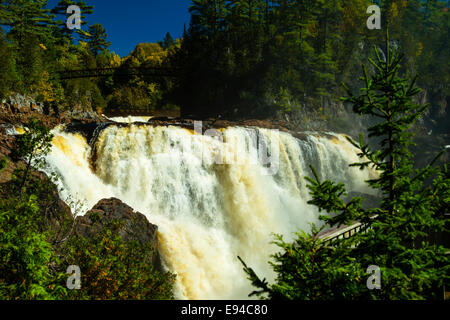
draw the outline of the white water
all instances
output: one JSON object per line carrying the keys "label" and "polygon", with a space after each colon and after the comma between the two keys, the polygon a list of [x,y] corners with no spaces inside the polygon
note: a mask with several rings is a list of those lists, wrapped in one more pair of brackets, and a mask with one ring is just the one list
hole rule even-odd
{"label": "white water", "polygon": [[[313,133],[307,135],[306,140],[299,140],[286,133],[279,133],[263,129],[228,128],[223,130],[224,143],[207,136],[196,135],[183,128],[142,126],[132,125],[125,127],[110,126],[101,132],[96,142],[97,152],[96,172],[92,172],[89,162],[91,149],[82,135],[65,133],[61,128],[54,130],[55,137],[51,154],[47,157],[49,169],[61,174],[59,185],[65,189],[60,194],[65,201],[78,200],[84,202],[83,214],[103,198],[116,197],[147,216],[149,221],[159,226],[160,251],[166,268],[177,273],[176,296],[181,299],[246,299],[252,288],[237,258],[238,254],[261,276],[272,282],[274,275],[268,263],[269,257],[278,248],[270,243],[273,239],[272,233],[283,234],[287,240],[293,239],[295,233],[299,228],[308,231],[310,222],[318,223],[318,213],[315,208],[306,204],[309,197],[303,176],[310,175],[309,164],[315,165],[323,178],[329,178],[345,183],[350,191],[371,192],[363,182],[371,177],[369,172],[347,167],[358,160],[355,150],[341,135],[333,135],[327,138]],[[278,147],[277,174],[268,176],[267,169],[253,161],[257,152],[251,136],[256,132],[266,138],[272,148]],[[218,150],[223,150],[229,157],[238,156],[242,160],[238,163],[220,164],[214,161]]]}
{"label": "white water", "polygon": [[144,123],[149,122],[147,121],[153,117],[149,116],[136,116],[118,117],[110,117],[110,118],[103,115],[105,118],[111,121],[119,123],[125,123],[132,124],[130,123],[140,122]]}

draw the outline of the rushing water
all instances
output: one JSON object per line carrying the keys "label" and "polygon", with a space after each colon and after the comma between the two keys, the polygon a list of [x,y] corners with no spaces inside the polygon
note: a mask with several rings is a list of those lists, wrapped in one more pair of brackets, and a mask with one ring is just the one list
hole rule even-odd
{"label": "rushing water", "polygon": [[102,115],[106,118],[111,121],[121,123],[127,123],[129,124],[137,122],[141,122],[145,123],[146,122],[153,117],[149,116],[136,116],[118,117],[108,117],[104,115]]}
{"label": "rushing water", "polygon": [[[358,160],[354,147],[342,135],[334,134],[322,135],[308,132],[303,139],[298,139],[287,133],[263,129],[234,127],[221,130],[221,139],[196,134],[192,131],[177,127],[157,127],[131,124],[124,126],[110,126],[101,131],[92,144],[95,148],[97,157],[94,166],[90,165],[91,147],[82,135],[65,132],[62,127],[54,130],[53,148],[47,159],[49,166],[47,170],[57,172],[60,177],[61,197],[69,203],[76,199],[84,204],[79,213],[83,214],[103,198],[116,197],[143,214],[159,228],[160,251],[165,267],[177,274],[176,296],[181,299],[246,299],[252,290],[237,256],[241,256],[257,273],[271,281],[275,277],[267,261],[277,248],[272,243],[272,233],[282,234],[290,241],[299,228],[308,231],[311,223],[318,223],[318,211],[307,203],[309,196],[304,177],[310,175],[309,164],[314,164],[322,178],[328,178],[345,183],[349,190],[371,193],[363,181],[371,178],[371,172],[347,167]],[[261,161],[261,145],[268,150],[263,150],[270,162]],[[260,146],[256,141],[264,141]]]}

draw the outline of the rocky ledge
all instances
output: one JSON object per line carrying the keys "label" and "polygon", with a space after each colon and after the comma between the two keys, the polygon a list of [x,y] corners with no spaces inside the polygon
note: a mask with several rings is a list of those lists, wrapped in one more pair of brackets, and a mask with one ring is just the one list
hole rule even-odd
{"label": "rocky ledge", "polygon": [[230,127],[234,126],[245,127],[256,127],[270,129],[276,129],[282,131],[289,131],[293,129],[288,122],[280,120],[266,119],[256,119],[234,120],[217,119],[211,118],[203,120],[199,120],[182,118],[156,117],[148,120],[147,124],[155,126],[165,126],[170,125],[183,127],[189,129],[194,130],[194,125],[195,121],[201,121],[203,131],[210,129],[217,129]]}
{"label": "rocky ledge", "polygon": [[14,94],[6,99],[0,100],[0,124],[7,125],[20,125],[26,123],[29,119],[34,118],[38,119],[45,125],[50,128],[52,128],[60,124],[65,124],[70,123],[75,120],[85,123],[100,122],[106,120],[98,115],[90,109],[85,109],[80,106],[76,106],[69,110],[60,111],[56,105],[46,105],[40,102],[35,101],[32,97],[20,94]]}

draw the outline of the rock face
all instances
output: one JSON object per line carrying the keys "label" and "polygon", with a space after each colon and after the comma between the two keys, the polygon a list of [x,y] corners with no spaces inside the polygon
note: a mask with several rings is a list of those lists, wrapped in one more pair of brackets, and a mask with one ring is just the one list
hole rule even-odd
{"label": "rock face", "polygon": [[[120,236],[126,241],[138,241],[141,243],[151,243],[154,249],[158,249],[158,244],[157,231],[159,227],[150,223],[143,214],[136,212],[129,206],[118,199],[112,198],[110,199],[104,199],[100,201],[84,216],[77,217],[74,229],[75,233],[87,238],[92,238],[106,225],[113,220],[118,220],[124,222],[119,231]],[[152,263],[157,269],[161,270],[161,264],[159,254],[155,254]]]}
{"label": "rock face", "polygon": [[157,244],[157,233],[158,227],[150,223],[143,214],[136,212],[132,208],[118,199],[113,198],[109,199],[104,199],[98,202],[91,210],[87,212],[85,216],[76,217],[76,232],[85,237],[91,237],[98,233],[102,227],[113,220],[119,220],[125,223],[119,231],[119,233],[125,241],[132,241],[136,240],[142,243],[146,243],[151,242],[155,247]]}
{"label": "rock face", "polygon": [[35,101],[32,97],[20,94],[14,94],[6,99],[0,100],[0,124],[18,125],[26,123],[29,119],[34,118],[39,120],[50,129],[60,124],[66,124],[75,121],[82,123],[102,122],[106,120],[98,116],[96,112],[92,111],[92,107],[84,108],[78,105],[63,112],[56,104],[46,104]]}
{"label": "rock face", "polygon": [[14,114],[21,113],[25,113],[36,112],[43,113],[44,111],[43,104],[34,100],[30,97],[25,96],[20,94],[15,94],[6,99],[2,101],[2,109],[5,109],[5,111],[9,111]]}

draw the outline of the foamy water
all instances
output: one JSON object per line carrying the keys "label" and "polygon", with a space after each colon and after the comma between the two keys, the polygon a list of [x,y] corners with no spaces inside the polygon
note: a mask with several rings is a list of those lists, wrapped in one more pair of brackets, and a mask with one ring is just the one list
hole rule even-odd
{"label": "foamy water", "polygon": [[[358,160],[355,149],[342,135],[332,134],[326,137],[310,132],[303,141],[288,134],[265,129],[233,128],[223,129],[223,142],[208,136],[194,135],[192,131],[176,127],[161,127],[130,125],[126,127],[111,126],[101,131],[96,143],[97,154],[96,171],[92,171],[89,161],[91,149],[82,135],[65,133],[61,128],[54,129],[53,151],[47,157],[48,171],[56,171],[60,176],[61,197],[68,202],[72,199],[83,202],[82,215],[103,198],[116,197],[142,213],[159,228],[160,252],[166,268],[177,274],[176,297],[180,299],[247,299],[252,288],[236,256],[241,256],[259,275],[272,281],[275,275],[267,262],[278,248],[272,244],[272,233],[282,234],[290,241],[298,230],[310,231],[310,223],[319,223],[317,209],[307,204],[309,196],[304,177],[311,174],[308,165],[313,164],[318,170],[322,178],[329,178],[345,183],[351,191],[372,192],[362,181],[373,178],[373,172],[347,167]],[[270,173],[269,166],[257,163],[258,146],[254,144],[255,134],[266,142],[276,169],[275,175]],[[226,161],[239,157],[239,161]]]}

